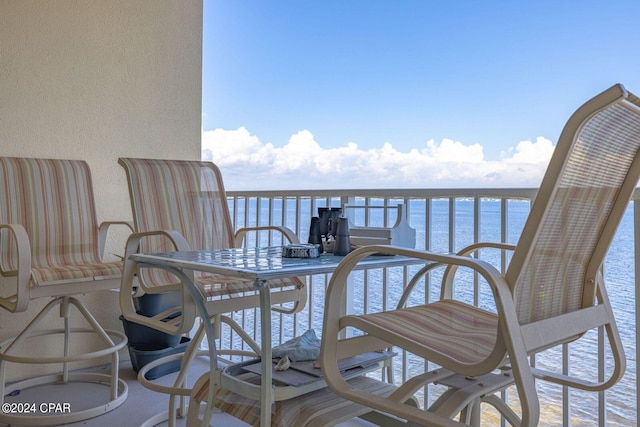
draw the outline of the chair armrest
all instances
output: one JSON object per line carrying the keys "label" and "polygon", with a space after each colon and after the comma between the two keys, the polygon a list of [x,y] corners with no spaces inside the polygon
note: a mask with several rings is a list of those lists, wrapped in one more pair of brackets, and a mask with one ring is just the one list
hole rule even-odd
{"label": "chair armrest", "polygon": [[[176,251],[187,251],[191,249],[190,246],[182,235],[182,234],[174,230],[157,230],[159,231],[141,232],[133,232],[128,238],[125,247],[124,259],[125,263],[123,270],[128,266],[131,267],[131,264],[136,264],[128,259],[131,255],[139,252],[140,241],[145,237],[156,236],[164,236],[172,243]],[[124,288],[124,280],[121,286],[120,295],[124,292],[132,295],[132,297],[142,295],[138,286],[137,285],[141,285],[136,278],[136,287],[134,284],[134,279],[128,282]],[[137,275],[136,273],[132,277]]]}
{"label": "chair armrest", "polygon": [[105,221],[100,224],[98,229],[99,245],[99,251],[100,257],[104,257],[104,252],[106,241],[107,236],[110,226],[115,225],[123,225],[129,228],[132,233],[134,230],[133,223],[130,221]]}
{"label": "chair armrest", "polygon": [[[445,264],[429,264],[417,272],[411,279],[405,288],[396,308],[404,307],[411,293],[420,279],[435,268],[443,266]],[[516,246],[511,244],[488,242],[481,242],[467,246],[454,255],[461,256],[467,256],[483,248],[492,248],[504,250],[514,250]],[[453,281],[458,265],[448,264],[443,275],[440,299],[450,299],[453,297],[452,292]]]}
{"label": "chair armrest", "polygon": [[[489,248],[507,251],[511,251],[515,250],[516,245],[497,242],[479,242],[470,245],[457,252],[456,255],[461,256],[468,256],[480,250]],[[440,299],[451,299],[453,296],[453,282],[458,266],[456,265],[449,265],[443,274]]]}
{"label": "chair armrest", "polygon": [[[495,267],[485,261],[456,254],[439,253],[388,245],[368,245],[356,249],[345,257],[333,273],[327,292],[325,307],[328,311],[329,303],[329,294],[343,292],[346,285],[346,278],[359,261],[373,254],[397,255],[424,260],[428,264],[416,273],[412,280],[423,275],[436,268],[444,267],[451,268],[464,267],[472,269],[483,276],[488,281],[495,295],[495,282],[505,286],[507,294],[511,299],[511,292],[502,275]],[[324,315],[339,316],[339,313],[330,313],[326,310]],[[332,286],[339,289],[332,291]],[[502,288],[499,292],[506,292]],[[406,294],[401,297],[406,299]]]}
{"label": "chair armrest", "polygon": [[130,259],[131,254],[138,253],[141,239],[150,236],[164,236],[172,242],[177,251],[191,250],[183,235],[174,230],[161,230],[157,231],[132,233],[126,241],[123,271],[119,296],[120,309],[125,319],[153,328],[172,335],[185,333],[189,331],[195,320],[195,305],[186,287],[182,286],[167,286],[161,291],[171,291],[180,290],[182,294],[182,310],[180,315],[170,321],[165,322],[157,316],[149,317],[137,313],[133,301],[133,297],[138,296],[138,288],[140,284],[138,278],[139,267],[137,263]]}
{"label": "chair armrest", "polygon": [[479,242],[474,244],[473,244],[466,247],[455,253],[460,256],[466,256],[479,250],[485,248],[492,248],[504,250],[509,250],[514,251],[517,245],[497,242]]}
{"label": "chair armrest", "polygon": [[7,271],[3,270],[4,266],[0,265],[0,273],[6,277],[16,277],[16,293],[5,297],[0,297],[0,306],[11,312],[21,312],[26,310],[30,299],[31,261],[31,251],[29,238],[25,228],[19,224],[0,224],[0,230],[8,230],[9,234],[13,237],[16,244],[17,252],[17,270]]}
{"label": "chair armrest", "polygon": [[273,230],[278,231],[284,236],[289,243],[299,243],[299,240],[296,234],[290,228],[283,226],[270,225],[266,226],[245,227],[240,229],[235,233],[234,241],[235,247],[242,247],[247,233],[251,231],[269,230]]}

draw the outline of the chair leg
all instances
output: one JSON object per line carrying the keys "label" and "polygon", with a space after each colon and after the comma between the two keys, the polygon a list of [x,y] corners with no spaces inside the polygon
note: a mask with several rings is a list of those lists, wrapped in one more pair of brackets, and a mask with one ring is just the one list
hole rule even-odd
{"label": "chair leg", "polygon": [[482,403],[488,403],[495,407],[509,423],[515,426],[520,426],[520,420],[510,408],[493,394],[514,384],[514,379],[510,369],[497,373],[490,373],[480,377],[465,377],[461,375],[454,374],[438,380],[438,383],[449,387],[427,410],[451,419],[459,413],[461,422],[474,426],[480,426],[480,407]]}
{"label": "chair leg", "polygon": [[[187,421],[186,427],[200,427],[209,425],[214,412],[213,399],[209,396],[211,392],[210,384],[211,378],[211,373],[204,373],[196,381],[192,389],[188,408]],[[201,409],[204,405],[204,411]]]}
{"label": "chair leg", "polygon": [[[0,421],[9,424],[47,425],[69,423],[91,418],[116,408],[125,402],[128,392],[128,386],[119,377],[119,356],[118,351],[126,345],[127,340],[123,333],[103,329],[78,299],[68,296],[56,297],[46,305],[17,337],[6,340],[0,344],[0,403],[4,403],[6,394],[18,390],[54,383],[81,382],[96,383],[110,387],[109,401],[93,408],[84,409],[73,413],[57,414],[49,416],[19,416],[0,413]],[[18,354],[19,345],[28,339],[51,334],[63,334],[62,356],[43,356],[39,357]],[[62,372],[18,381],[7,387],[6,368],[8,363],[31,364],[62,364]],[[70,362],[96,359],[111,355],[111,374],[70,373]],[[87,333],[96,334],[104,344],[104,348],[86,353],[72,354],[70,339],[72,333]],[[61,329],[35,330],[45,317],[55,306],[59,306],[64,325]],[[71,305],[75,306],[91,327],[71,328],[69,319]]]}
{"label": "chair leg", "polygon": [[26,328],[21,331],[19,335],[12,340],[9,345],[5,347],[3,342],[2,348],[6,349],[1,353],[5,354],[9,354],[9,353],[13,347],[18,345],[30,336],[32,331],[41,321],[56,305],[60,305],[63,297],[59,297],[52,300],[48,303],[45,306],[27,326]]}
{"label": "chair leg", "polygon": [[492,405],[502,416],[510,425],[515,426],[520,426],[520,420],[517,414],[503,401],[494,394],[486,396],[482,399],[482,402]]}
{"label": "chair leg", "polygon": [[[480,398],[476,398],[460,413],[465,415],[465,421],[464,419],[465,424],[475,427],[480,427],[481,412],[480,409]],[[462,421],[462,415],[461,418]]]}
{"label": "chair leg", "polygon": [[477,399],[474,403],[472,411],[472,416],[471,421],[472,425],[479,427],[480,427],[481,419],[481,399]]}
{"label": "chair leg", "polygon": [[[61,312],[66,311],[64,315],[64,356],[67,357],[70,355],[70,331],[68,307],[68,301],[66,298],[60,303]],[[64,361],[63,364],[63,382],[66,383],[68,382],[69,372],[69,362]]]}
{"label": "chair leg", "polygon": [[169,427],[175,427],[178,418],[182,418],[186,416],[186,396],[189,396],[191,389],[187,385],[187,375],[191,364],[197,355],[201,354],[198,350],[198,346],[204,336],[204,328],[202,323],[198,328],[187,349],[181,357],[181,368],[172,386],[165,386],[155,383],[145,377],[145,373],[157,366],[161,365],[175,359],[178,355],[170,355],[160,359],[155,360],[143,367],[138,373],[138,380],[141,385],[146,388],[157,392],[169,395],[169,403],[167,411],[156,415],[144,422],[143,426],[152,426],[160,423],[166,421]]}
{"label": "chair leg", "polygon": [[258,343],[251,337],[247,333],[237,322],[228,316],[221,315],[217,315],[212,318],[212,323],[218,327],[223,323],[226,323],[233,331],[237,333],[244,342],[247,343],[253,352],[239,351],[232,351],[226,352],[223,350],[218,349],[218,354],[223,354],[240,355],[253,357],[257,357],[261,354],[261,349]]}
{"label": "chair leg", "polygon": [[[68,347],[70,339],[69,319],[68,304],[73,304],[83,316],[87,322],[91,325],[92,329],[97,333],[107,348],[111,348],[115,346],[115,344],[111,338],[93,316],[77,298],[73,297],[65,297],[63,304],[66,310],[64,318],[65,322],[65,338],[66,342],[65,347],[65,356],[68,356]],[[118,393],[119,371],[117,367],[119,366],[119,355],[117,351],[112,353],[111,388],[110,394],[112,399],[116,399]],[[68,362],[65,362],[65,370],[68,376]]]}

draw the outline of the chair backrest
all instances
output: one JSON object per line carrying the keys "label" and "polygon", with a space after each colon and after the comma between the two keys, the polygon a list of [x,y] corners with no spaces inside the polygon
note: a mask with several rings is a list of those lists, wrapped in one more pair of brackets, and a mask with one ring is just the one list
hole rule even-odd
{"label": "chair backrest", "polygon": [[589,101],[570,118],[561,135],[506,273],[506,279],[513,290],[520,323],[527,324],[578,310],[595,304],[597,276],[619,223],[627,207],[640,175],[640,100],[617,84]]}
{"label": "chair backrest", "polygon": [[[33,267],[52,268],[74,265],[100,263],[98,228],[90,170],[86,162],[77,160],[44,159],[0,157],[0,224],[20,224],[25,228],[29,238]],[[17,269],[16,248],[13,238],[5,231],[0,234],[0,262],[3,270],[8,271]]]}
{"label": "chair backrest", "polygon": [[[135,232],[145,232],[163,230],[174,230],[180,232],[192,250],[227,248],[234,247],[234,235],[221,174],[218,168],[212,162],[148,159],[119,158],[119,163],[126,171],[130,193]],[[140,251],[145,252],[161,252],[175,250],[166,238],[153,236],[142,239]],[[156,283],[168,281],[166,274],[157,269],[145,269],[144,274],[154,275]]]}

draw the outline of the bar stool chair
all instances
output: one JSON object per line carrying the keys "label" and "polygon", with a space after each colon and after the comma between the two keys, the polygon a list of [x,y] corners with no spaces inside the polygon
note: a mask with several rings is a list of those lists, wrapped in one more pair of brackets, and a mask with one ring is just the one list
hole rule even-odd
{"label": "bar stool chair", "polygon": [[[6,339],[0,343],[0,403],[5,403],[7,395],[27,388],[52,384],[78,382],[97,383],[108,387],[108,397],[94,407],[73,411],[53,411],[48,413],[12,414],[0,411],[0,424],[56,425],[84,420],[113,410],[125,402],[128,392],[127,384],[118,377],[119,350],[125,346],[127,339],[125,335],[117,331],[103,329],[77,296],[82,294],[119,288],[122,266],[122,261],[103,262],[101,257],[109,225],[116,224],[131,226],[125,222],[97,223],[90,169],[85,161],[0,157],[0,269],[3,285],[11,283],[9,294],[0,296],[0,307],[11,313],[26,312],[31,301],[40,298],[52,298],[17,337]],[[61,364],[61,372],[27,379],[7,385],[7,365],[12,363],[30,365]],[[103,359],[106,355],[111,357],[111,372],[107,374],[70,372],[70,363]],[[61,343],[60,355],[30,350],[38,338],[44,339],[53,336]],[[48,314],[58,306],[63,325],[57,328],[50,328]],[[71,327],[72,307],[78,311],[86,326]],[[71,337],[85,338],[89,335],[97,336],[100,343],[88,345]]]}

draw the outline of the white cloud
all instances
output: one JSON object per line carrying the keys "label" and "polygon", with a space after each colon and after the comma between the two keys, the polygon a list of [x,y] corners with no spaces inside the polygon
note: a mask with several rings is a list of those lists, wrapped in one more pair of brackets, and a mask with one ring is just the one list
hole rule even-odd
{"label": "white cloud", "polygon": [[508,162],[527,163],[537,164],[542,163],[547,164],[554,150],[552,142],[547,139],[542,137],[538,137],[535,143],[531,141],[521,141],[515,148],[511,147],[507,152],[502,151],[501,155],[504,160]]}
{"label": "white cloud", "polygon": [[483,148],[480,144],[475,144],[471,146],[465,146],[463,143],[444,138],[440,144],[436,144],[434,140],[429,140],[427,143],[427,152],[430,157],[439,162],[454,162],[475,163],[479,163],[483,161]]}
{"label": "white cloud", "polygon": [[211,160],[222,168],[253,164],[262,164],[267,165],[272,163],[275,158],[275,148],[270,144],[264,144],[255,136],[250,134],[246,128],[242,127],[234,131],[229,131],[221,129],[217,129],[203,133],[202,156],[208,160]]}
{"label": "white cloud", "polygon": [[301,171],[307,171],[312,170],[315,166],[315,159],[322,157],[322,149],[314,139],[313,135],[307,129],[299,132],[291,137],[288,144],[278,151],[273,163],[273,172],[275,175]]}
{"label": "white cloud", "polygon": [[281,147],[263,143],[243,127],[236,130],[219,129],[202,132],[202,159],[216,162],[224,175],[226,188],[235,190],[341,188],[383,188],[510,187],[535,187],[539,185],[554,148],[550,140],[540,137],[534,141],[522,141],[502,153],[499,161],[489,161],[484,158],[483,147],[478,144],[470,145],[444,138],[440,143],[430,140],[422,147],[405,152],[399,151],[388,141],[381,148],[362,149],[352,142],[337,148],[322,148],[309,130],[303,130],[293,135],[287,144]]}

